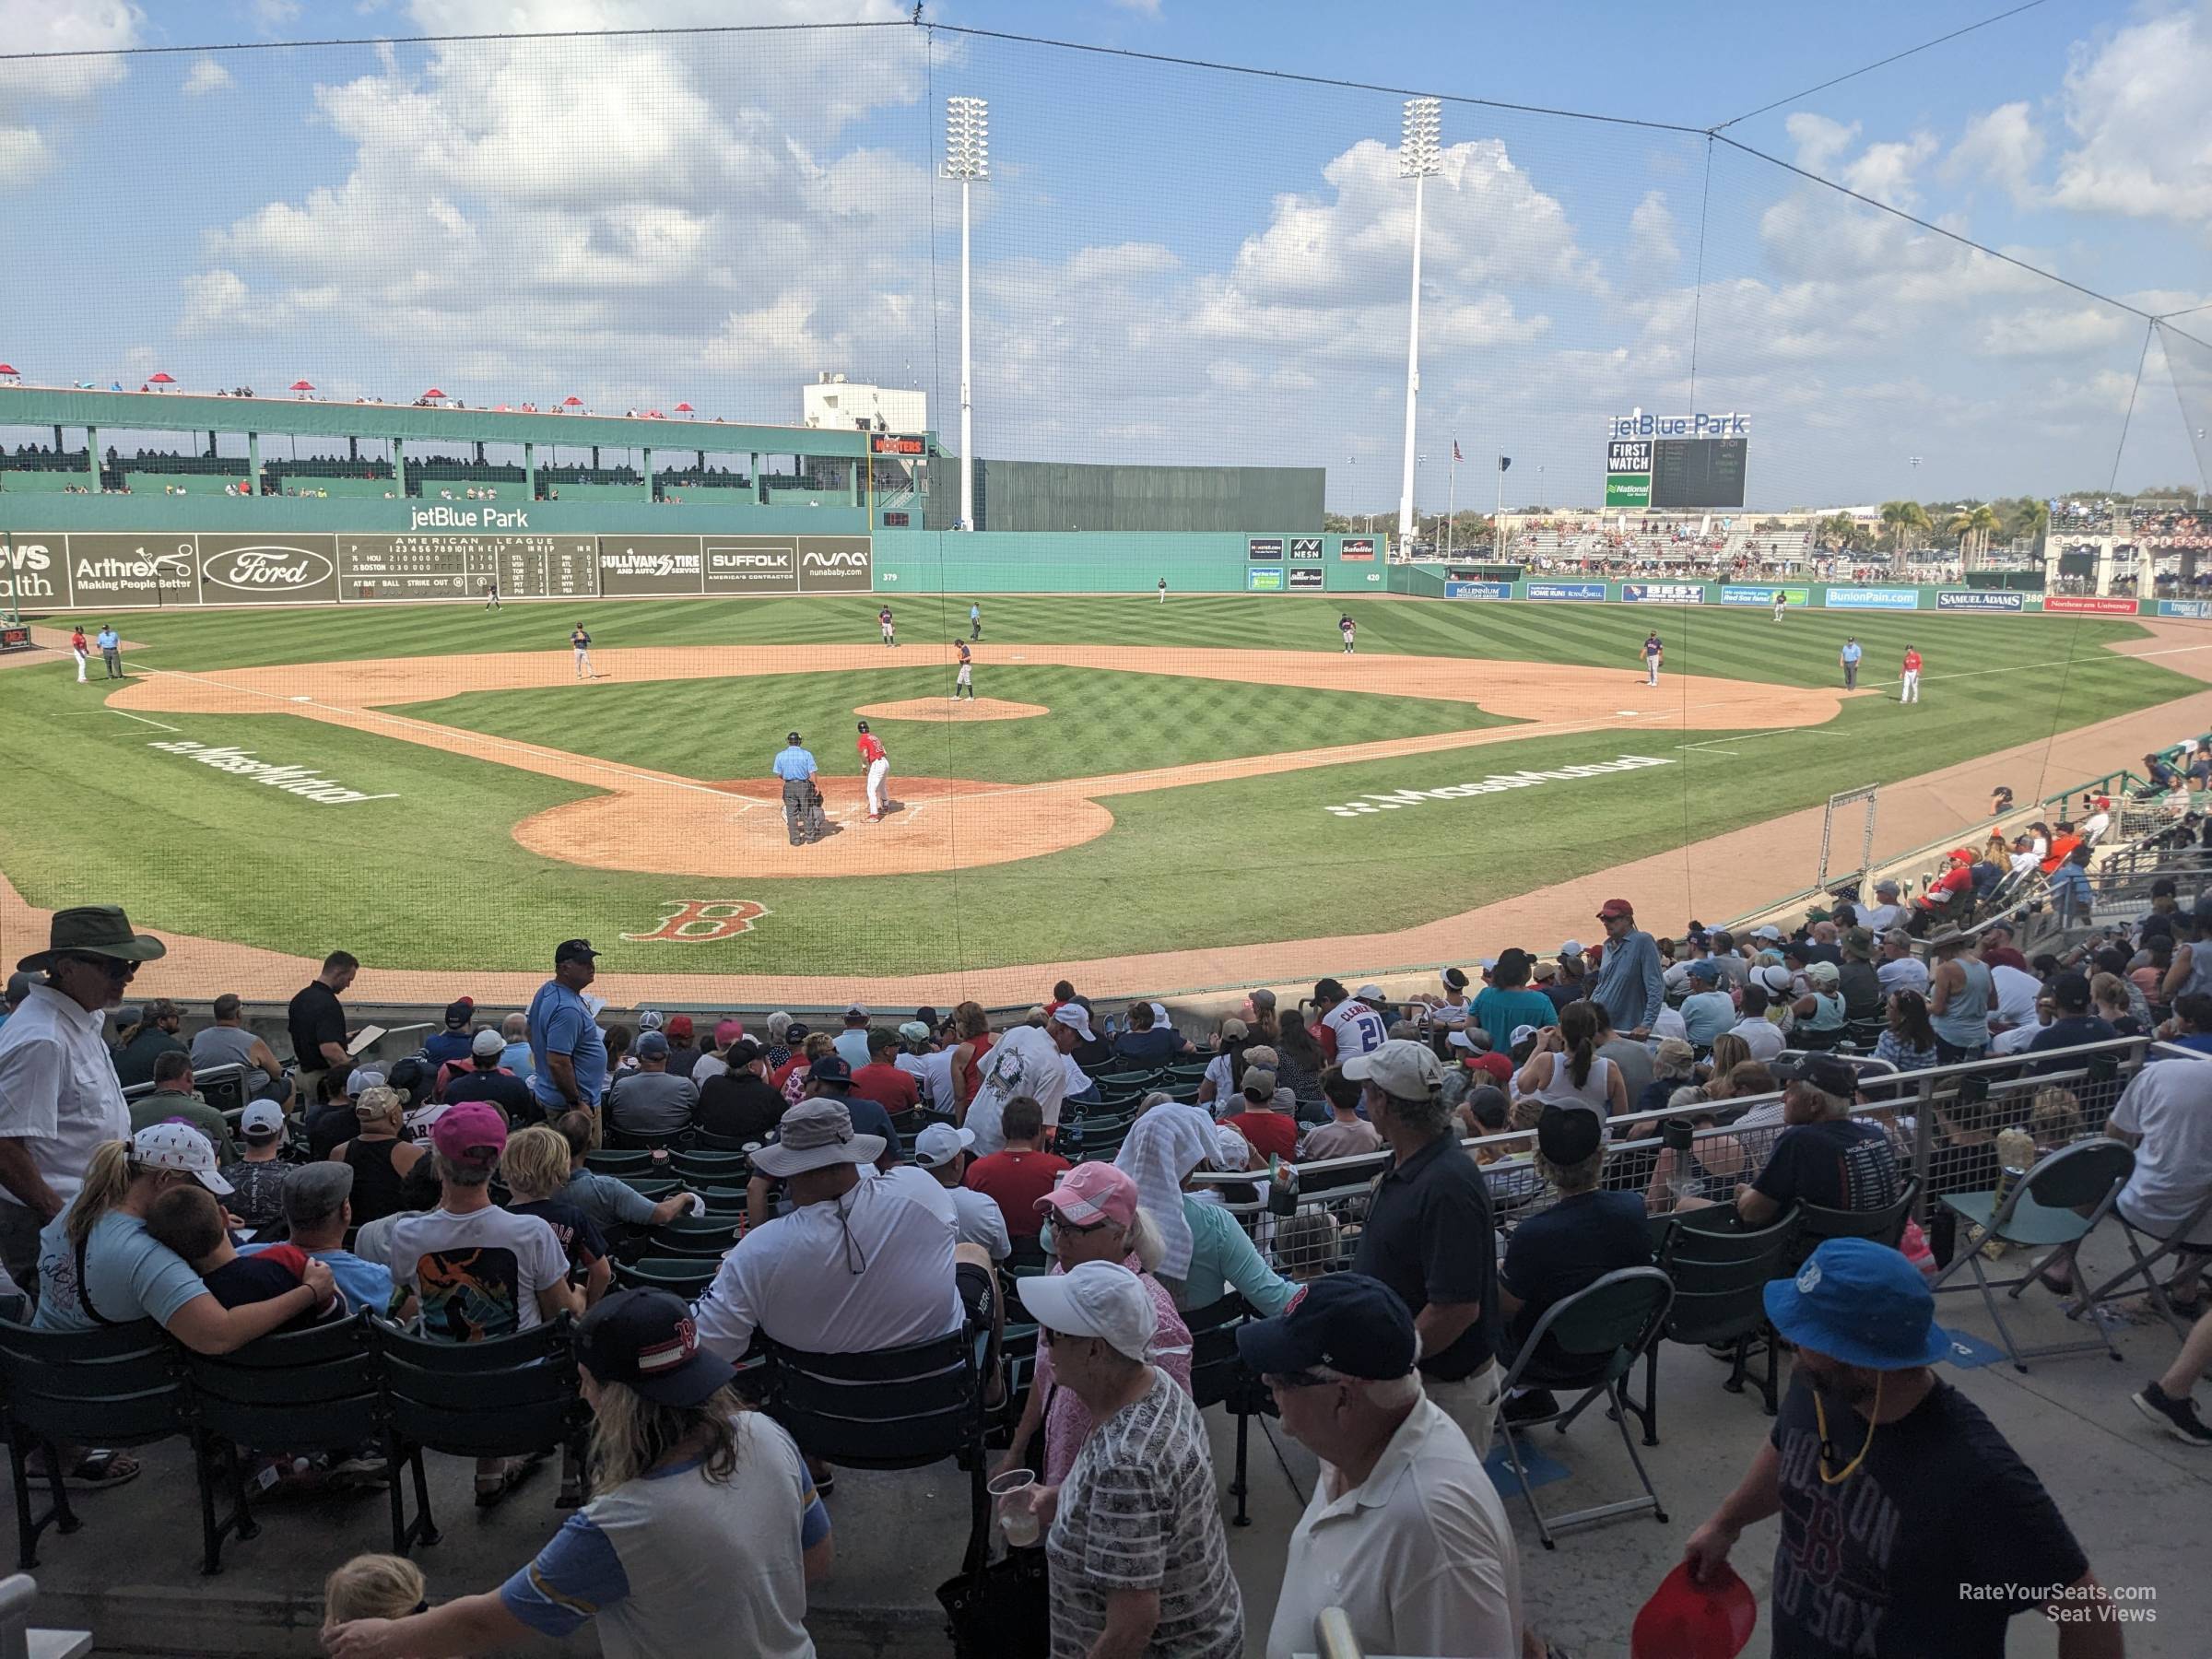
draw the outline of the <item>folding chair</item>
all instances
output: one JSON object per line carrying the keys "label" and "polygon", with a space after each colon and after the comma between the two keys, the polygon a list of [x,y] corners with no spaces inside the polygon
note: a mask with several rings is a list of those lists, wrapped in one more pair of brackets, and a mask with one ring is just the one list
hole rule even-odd
{"label": "folding chair", "polygon": [[[1529,1505],[1545,1548],[1556,1548],[1556,1534],[1647,1511],[1662,1524],[1668,1520],[1627,1428],[1630,1414],[1639,1410],[1621,1386],[1641,1354],[1656,1341],[1674,1297],[1674,1285],[1658,1266],[1617,1269],[1548,1308],[1523,1343],[1500,1386],[1500,1397],[1520,1385],[1582,1391],[1572,1405],[1518,1423],[1500,1415],[1499,1422],[1524,1500]],[[1642,1497],[1591,1506],[1551,1520],[1545,1515],[1530,1487],[1520,1450],[1520,1432],[1550,1422],[1562,1433],[1582,1411],[1601,1395],[1609,1400],[1614,1419],[1643,1489]],[[1543,1358],[1547,1335],[1562,1354]]]}
{"label": "folding chair", "polygon": [[[1768,1329],[1763,1300],[1765,1284],[1779,1276],[1798,1226],[1794,1209],[1763,1229],[1746,1231],[1701,1220],[1710,1217],[1733,1217],[1733,1210],[1718,1206],[1683,1212],[1670,1218],[1655,1263],[1675,1286],[1674,1298],[1659,1333],[1661,1338],[1688,1345],[1733,1344],[1733,1370],[1723,1386],[1731,1392],[1743,1392],[1752,1343],[1765,1333],[1765,1375],[1758,1381],[1766,1416],[1777,1413],[1777,1348]],[[1658,1343],[1655,1339],[1647,1348],[1644,1395],[1641,1409],[1646,1446],[1656,1445],[1655,1414]]]}
{"label": "folding chair", "polygon": [[[296,1332],[272,1333],[226,1355],[181,1354],[203,1523],[204,1575],[220,1573],[222,1547],[228,1536],[249,1541],[262,1530],[252,1515],[244,1450],[286,1453],[355,1452],[382,1442],[384,1423],[366,1313]],[[231,1507],[229,1516],[217,1518],[216,1485],[219,1477],[228,1487]]]}
{"label": "folding chair", "polygon": [[990,1516],[984,1442],[985,1414],[978,1341],[965,1329],[923,1342],[870,1352],[809,1354],[770,1344],[766,1408],[806,1455],[839,1466],[882,1470],[915,1469],[950,1458],[964,1463],[970,1476],[971,1525],[963,1571],[979,1573],[988,1550]]}
{"label": "folding chair", "polygon": [[[391,1480],[389,1503],[394,1552],[405,1556],[415,1543],[435,1545],[441,1537],[431,1512],[422,1453],[430,1450],[470,1458],[542,1456],[567,1447],[580,1465],[590,1416],[581,1398],[572,1348],[573,1321],[566,1315],[512,1336],[474,1343],[449,1343],[416,1337],[381,1322],[371,1327],[382,1390]],[[411,1523],[406,1518],[402,1465],[410,1472],[418,1512]]]}
{"label": "folding chair", "polygon": [[[64,1485],[62,1444],[127,1449],[187,1433],[182,1382],[171,1346],[159,1325],[147,1319],[83,1332],[52,1333],[0,1323],[0,1418],[6,1430],[16,1502],[19,1567],[27,1571],[36,1566],[38,1540],[52,1524],[66,1535],[82,1528]],[[44,1515],[33,1515],[28,1453],[34,1448],[43,1449],[51,1500]]]}
{"label": "folding chair", "polygon": [[1861,1238],[1897,1247],[1921,1192],[1918,1178],[1907,1179],[1897,1198],[1882,1209],[1864,1211],[1835,1210],[1806,1204],[1798,1206],[1798,1229],[1788,1253],[1783,1272],[1775,1277],[1792,1277],[1821,1242],[1831,1238]]}
{"label": "folding chair", "polygon": [[1247,1509],[1249,1429],[1253,1416],[1277,1415],[1271,1394],[1242,1361],[1236,1341],[1235,1330],[1252,1317],[1252,1310],[1240,1295],[1232,1293],[1213,1304],[1183,1312],[1184,1322],[1192,1335],[1192,1390],[1194,1404],[1201,1410],[1217,1404],[1226,1406],[1237,1420],[1237,1448],[1233,1476],[1229,1489],[1237,1503],[1231,1524],[1241,1527],[1251,1524]]}
{"label": "folding chair", "polygon": [[[2184,1246],[2212,1218],[2212,1190],[2208,1192],[2186,1218],[2166,1238],[2136,1225],[2115,1200],[2110,1213],[2119,1225],[2131,1258],[2131,1265],[2099,1286],[2077,1297],[2067,1309],[2071,1318],[2116,1300],[2139,1277],[2151,1306],[2180,1337],[2187,1337],[2194,1321],[2175,1310],[2155,1268],[2166,1257],[2179,1255]],[[2141,1247],[2141,1240],[2154,1240],[2156,1247],[2147,1255]]]}
{"label": "folding chair", "polygon": [[[2014,1300],[2048,1261],[2060,1254],[2070,1256],[2112,1206],[2134,1168],[2135,1151],[2124,1143],[2101,1137],[2075,1143],[2037,1162],[1999,1205],[1996,1191],[1943,1194],[1943,1205],[1971,1226],[1949,1265],[1934,1280],[1935,1291],[1965,1288],[1947,1285],[1963,1265],[1969,1266],[2014,1369],[2026,1372],[2025,1359],[2102,1349],[2116,1362],[2123,1358],[2100,1323],[2097,1341],[2019,1348],[2003,1318],[1992,1290],[2009,1288]],[[1983,1267],[1981,1248],[1991,1240],[2035,1248],[2051,1247],[2050,1253],[2013,1278],[1991,1279]]]}

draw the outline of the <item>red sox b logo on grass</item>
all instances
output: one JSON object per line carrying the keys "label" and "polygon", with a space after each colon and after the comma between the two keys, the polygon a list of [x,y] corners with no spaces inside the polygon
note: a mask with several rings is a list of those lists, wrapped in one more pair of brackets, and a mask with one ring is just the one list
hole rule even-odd
{"label": "red sox b logo on grass", "polygon": [[673,908],[651,932],[619,934],[625,942],[710,942],[732,937],[750,931],[756,920],[771,913],[766,906],[751,900],[673,900],[662,901]]}

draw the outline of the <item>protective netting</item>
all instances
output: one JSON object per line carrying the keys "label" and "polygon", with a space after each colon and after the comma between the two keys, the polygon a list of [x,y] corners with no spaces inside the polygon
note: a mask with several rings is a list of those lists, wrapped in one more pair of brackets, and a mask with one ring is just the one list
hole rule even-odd
{"label": "protective netting", "polygon": [[[988,462],[1317,470],[1332,532],[1394,529],[1403,454],[1414,181],[1403,176],[1403,94],[916,26],[877,3],[865,25],[296,46],[0,65],[0,173],[17,247],[4,351],[30,383],[76,390],[239,390],[319,402],[661,418],[631,442],[409,440],[403,489],[391,444],[335,435],[106,425],[79,467],[138,499],[234,494],[250,464],[334,513],[445,504],[461,511],[561,500],[574,535],[695,534],[666,504],[730,497],[907,516],[907,586],[889,590],[909,643],[965,638],[978,552],[957,534],[963,183],[947,173],[946,100],[987,102],[989,172],[970,185],[975,453]],[[1746,505],[1695,534],[1723,539],[1785,510],[1876,509],[1889,500],[2011,502],[1983,539],[2031,547],[2037,512],[2112,491],[2206,484],[2212,369],[2204,312],[2164,323],[1923,222],[1917,182],[1943,163],[1926,140],[1890,141],[1820,114],[1792,115],[1773,155],[1699,131],[1442,98],[1434,170],[1421,181],[1420,385],[1413,496],[1431,538],[1472,562],[1488,554],[1494,505],[1594,523],[1604,515],[1606,421],[1632,411],[1748,418]],[[700,863],[683,788],[744,783],[763,820],[778,811],[767,760],[801,719],[850,773],[852,700],[812,698],[795,671],[764,690],[634,700],[628,731],[518,728],[485,701],[439,716],[501,745],[573,749],[584,761],[538,777],[522,815],[564,811],[617,771],[677,779],[623,820],[559,819],[514,849],[439,841],[446,883],[493,896],[574,886],[507,919],[395,929],[393,966],[436,966],[472,947],[518,969],[561,932],[648,936],[696,903],[701,928],[765,891],[786,935],[776,967],[900,973],[1326,933],[1347,922],[1300,901],[1280,848],[1241,865],[1239,826],[1266,809],[1228,795],[1172,857],[1169,897],[1133,886],[1154,859],[1023,864],[949,839],[932,871],[900,873],[903,896],[881,909],[860,889]],[[796,424],[822,375],[922,398],[940,452],[919,467],[815,467],[722,441],[714,424]],[[986,694],[1083,715],[1058,775],[1143,771],[1144,745],[1097,738],[1123,716],[1098,661],[998,658]],[[1264,695],[1199,677],[1158,722],[1282,729],[1235,756],[1376,736],[1309,702],[1278,718]],[[449,788],[451,756],[371,753],[392,728],[330,716],[318,775],[412,797]],[[896,777],[1043,785],[987,728],[939,721],[899,756]],[[1069,610],[1031,637],[1162,650],[1194,668],[1226,645],[1316,646],[1291,629],[1150,641],[1135,613]],[[290,618],[253,637],[143,629],[198,665],[249,667],[348,655]],[[164,924],[286,945],[283,881],[171,902]],[[1465,874],[1465,848],[1441,842],[1335,863],[1346,884],[1443,888]],[[873,645],[873,601],[722,635],[732,647]],[[301,827],[291,880],[317,867],[369,909],[378,889],[335,826]],[[1046,853],[1093,837],[1049,791],[994,808]],[[588,613],[605,651],[718,642],[711,629],[631,627],[618,611]],[[1080,483],[1006,470],[996,498],[1041,516]],[[459,657],[484,637],[459,606],[420,624],[420,652]],[[1664,835],[1723,827],[1687,765]],[[1217,883],[1230,889],[1190,940],[1164,936],[1157,918]],[[87,535],[194,527],[190,509],[162,499],[157,524],[108,508]],[[18,877],[34,903],[78,888],[46,856]],[[1199,514],[1152,477],[1147,524]],[[211,810],[182,835],[220,860],[227,829]],[[943,698],[949,687],[905,675],[880,701]],[[566,616],[500,648],[562,650]],[[359,688],[336,668],[300,692],[333,703]],[[1155,794],[1124,796],[1120,822],[1167,814]],[[29,424],[0,429],[7,451],[55,441]],[[1436,712],[1397,708],[1392,734],[1420,735]],[[1077,587],[1031,542],[1041,588]],[[1619,748],[1576,737],[1567,761],[1599,764]],[[1794,524],[1768,542],[1809,557],[1815,535]],[[10,494],[12,534],[51,527]],[[2094,503],[2067,521],[2085,534],[2111,517]],[[178,712],[188,742],[224,742]],[[453,684],[492,699],[522,682]],[[1322,526],[1239,522],[1254,535]],[[65,462],[84,433],[54,428]]]}

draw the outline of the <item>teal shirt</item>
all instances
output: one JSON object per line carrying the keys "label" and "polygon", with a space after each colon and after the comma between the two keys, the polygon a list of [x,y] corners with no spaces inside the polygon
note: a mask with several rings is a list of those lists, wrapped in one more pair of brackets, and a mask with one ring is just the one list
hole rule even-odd
{"label": "teal shirt", "polygon": [[1558,1008],[1550,997],[1531,989],[1500,990],[1488,985],[1477,994],[1471,1006],[1471,1019],[1490,1036],[1494,1053],[1511,1054],[1512,1031],[1523,1024],[1541,1028],[1558,1024]]}
{"label": "teal shirt", "polygon": [[1273,1272],[1235,1218],[1223,1206],[1184,1194],[1184,1214],[1194,1241],[1188,1276],[1181,1281],[1160,1277],[1181,1312],[1206,1307],[1221,1300],[1233,1288],[1263,1317],[1275,1317],[1286,1308],[1299,1287]]}

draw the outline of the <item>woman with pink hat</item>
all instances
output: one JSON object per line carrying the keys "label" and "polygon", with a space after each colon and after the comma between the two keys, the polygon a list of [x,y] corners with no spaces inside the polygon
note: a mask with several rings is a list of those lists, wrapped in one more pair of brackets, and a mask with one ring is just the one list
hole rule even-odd
{"label": "woman with pink hat", "polygon": [[[1186,1394],[1191,1390],[1191,1337],[1169,1291],[1154,1275],[1163,1249],[1159,1232],[1140,1206],[1138,1189],[1131,1176],[1110,1163],[1091,1162],[1076,1165],[1035,1206],[1045,1218],[1057,1276],[1087,1262],[1115,1262],[1138,1276],[1159,1315],[1148,1359]],[[1073,1389],[1056,1387],[1050,1348],[1041,1345],[1031,1386],[1021,1418],[994,1473],[1006,1473],[1020,1465],[1022,1452],[1041,1424],[1046,1432],[1042,1484],[1053,1487],[1065,1479],[1092,1427],[1091,1413]]]}

